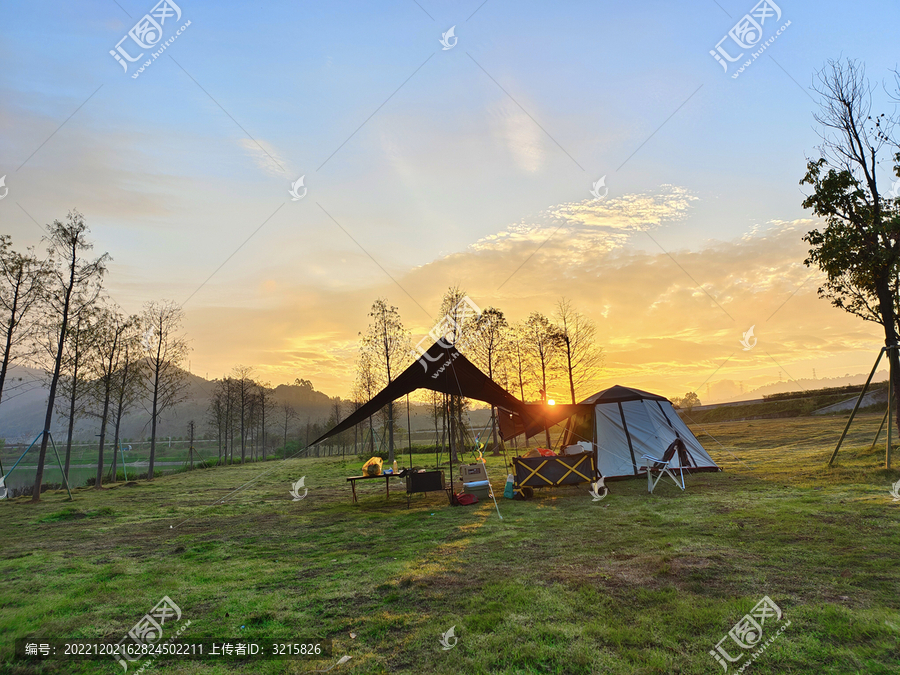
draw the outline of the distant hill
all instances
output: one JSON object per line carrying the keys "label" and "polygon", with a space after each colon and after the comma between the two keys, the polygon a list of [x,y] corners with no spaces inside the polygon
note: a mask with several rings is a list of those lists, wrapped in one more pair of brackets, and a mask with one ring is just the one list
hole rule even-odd
{"label": "distant hill", "polygon": [[[834,410],[833,413],[845,413],[850,411],[843,408],[851,408],[862,389],[861,384],[839,387],[829,387],[797,392],[789,392],[769,394],[761,398],[737,402],[719,403],[697,406],[684,416],[695,423],[805,416],[846,401],[848,405]],[[887,382],[871,382],[868,392],[868,403],[864,403],[864,410],[869,411],[877,408],[883,411],[887,400]]]}
{"label": "distant hill", "polygon": [[[43,371],[17,365],[9,370],[6,390],[0,403],[0,438],[10,442],[30,442],[42,429],[49,389]],[[215,382],[187,372],[188,396],[186,401],[164,414],[158,426],[158,437],[182,437],[187,435],[187,425],[192,419],[195,423],[198,437],[210,437],[206,420],[210,399],[215,389]],[[328,395],[313,389],[310,382],[309,386],[281,385],[275,388],[273,396],[276,406],[286,402],[293,406],[301,420],[328,420],[331,403]],[[139,406],[123,420],[122,438],[145,438],[149,436],[149,413]],[[75,440],[92,440],[97,432],[98,422],[95,418],[78,420],[74,434]],[[51,431],[56,439],[62,439],[67,430],[67,418],[55,412]]]}
{"label": "distant hill", "polygon": [[[863,373],[837,377],[788,379],[783,381],[773,382],[754,388],[742,389],[739,383],[731,380],[724,380],[711,384],[709,393],[704,388],[696,392],[703,404],[715,404],[765,398],[774,394],[781,394],[793,392],[810,392],[830,388],[838,388],[864,385],[869,373]],[[877,371],[873,379],[874,382],[886,381],[888,376],[887,369]]]}

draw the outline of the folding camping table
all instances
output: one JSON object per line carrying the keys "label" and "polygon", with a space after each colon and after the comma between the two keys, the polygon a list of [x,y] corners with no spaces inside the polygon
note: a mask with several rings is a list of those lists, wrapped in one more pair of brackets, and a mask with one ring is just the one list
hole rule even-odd
{"label": "folding camping table", "polygon": [[346,480],[351,483],[353,499],[354,504],[358,502],[355,487],[356,481],[360,480],[384,478],[386,483],[386,495],[389,500],[390,489],[389,484],[391,478],[401,478],[401,474],[381,474],[373,476],[365,475],[349,477]]}

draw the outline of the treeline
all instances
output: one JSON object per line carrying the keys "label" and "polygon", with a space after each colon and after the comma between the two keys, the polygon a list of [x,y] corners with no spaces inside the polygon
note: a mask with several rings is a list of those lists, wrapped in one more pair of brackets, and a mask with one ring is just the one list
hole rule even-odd
{"label": "treeline", "polygon": [[57,220],[47,227],[45,255],[38,255],[33,248],[16,252],[8,235],[0,235],[0,336],[3,351],[0,366],[0,400],[2,404],[10,366],[19,363],[44,370],[49,391],[43,427],[35,437],[40,440],[32,501],[39,501],[48,448],[57,451],[57,441],[50,436],[55,413],[67,419],[63,474],[68,478],[74,427],[79,418],[95,419],[99,430],[95,487],[101,488],[107,444],[112,441],[112,472],[115,476],[122,418],[139,407],[147,413],[150,432],[149,478],[154,476],[158,422],[162,413],[186,399],[186,373],[181,367],[190,349],[182,332],[183,310],[171,301],[147,302],[140,314],[126,315],[105,291],[103,283],[110,259],[108,252],[93,258],[89,230],[82,214],[72,210],[64,223]]}
{"label": "treeline", "polygon": [[[218,442],[219,463],[227,464],[268,459],[272,455],[288,456],[289,450],[295,453],[335,423],[335,408],[339,419],[342,404],[339,398],[331,399],[332,417],[327,420],[306,416],[304,421],[298,408],[289,401],[276,401],[276,391],[269,383],[255,378],[252,367],[238,365],[233,368],[231,375],[216,380],[207,413],[207,427]],[[298,390],[295,395],[303,401],[314,402],[316,393],[310,380],[298,379],[291,386]]]}
{"label": "treeline", "polygon": [[[441,318],[432,331],[413,348],[410,332],[405,328],[397,308],[382,298],[374,302],[369,313],[370,322],[366,331],[360,335],[355,381],[350,406],[353,411],[388,384],[436,341],[453,345],[493,380],[524,401],[547,403],[551,399],[575,403],[598,378],[603,356],[602,348],[596,345],[596,325],[564,298],[559,300],[551,317],[536,310],[521,321],[510,321],[501,309],[491,306],[482,310],[459,287],[453,286],[444,294],[438,314]],[[436,435],[448,436],[452,450],[465,445],[467,429],[464,416],[469,402],[458,396],[443,397],[435,392],[427,392],[426,398]],[[378,415],[386,436],[389,460],[393,462],[394,434],[397,427],[397,403],[391,402]],[[366,434],[371,452],[375,451],[375,431],[373,418],[368,418]],[[495,422],[496,411],[492,410],[494,449],[498,446]]]}

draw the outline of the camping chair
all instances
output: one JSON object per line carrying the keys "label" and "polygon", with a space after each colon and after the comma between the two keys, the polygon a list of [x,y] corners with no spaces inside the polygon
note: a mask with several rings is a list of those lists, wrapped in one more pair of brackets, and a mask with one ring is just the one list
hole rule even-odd
{"label": "camping chair", "polygon": [[[685,486],[683,469],[684,463],[683,458],[687,455],[685,445],[680,439],[676,439],[667,449],[662,458],[658,458],[647,454],[642,455],[648,478],[648,492],[652,494],[656,486],[663,475],[668,474],[679,488],[684,492]],[[680,461],[678,467],[670,467],[677,453]],[[679,473],[680,479],[675,475],[675,471]],[[657,474],[654,481],[653,472]]]}

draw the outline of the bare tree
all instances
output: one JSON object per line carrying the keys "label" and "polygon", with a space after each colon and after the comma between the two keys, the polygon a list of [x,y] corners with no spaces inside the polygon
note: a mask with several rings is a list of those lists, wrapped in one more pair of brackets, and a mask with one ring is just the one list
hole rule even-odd
{"label": "bare tree", "polygon": [[226,425],[225,418],[225,404],[221,380],[217,380],[213,394],[210,398],[208,407],[206,420],[208,429],[216,435],[218,448],[218,464],[221,465],[222,461],[223,439],[225,432]]}
{"label": "bare tree", "polygon": [[445,408],[443,402],[443,398],[444,394],[434,391],[428,391],[429,419],[433,420],[435,431],[435,445],[441,444],[441,435],[439,431],[439,422],[445,423],[444,414]]}
{"label": "bare tree", "polygon": [[[453,345],[462,353],[471,355],[473,350],[472,339],[476,326],[476,314],[467,293],[457,285],[453,285],[445,293],[442,300],[438,330],[444,342]],[[466,424],[463,418],[469,407],[469,401],[460,395],[451,395],[448,399],[448,409],[451,454],[454,462],[457,458],[458,451],[466,445]]]}
{"label": "bare tree", "polygon": [[[564,344],[564,339],[560,329],[550,322],[548,318],[539,312],[533,312],[525,322],[523,335],[525,348],[530,357],[530,364],[533,370],[540,378],[541,388],[539,392],[542,402],[546,403],[548,399],[548,376],[552,378],[553,372]],[[545,429],[547,447],[551,447],[549,429]]]}
{"label": "bare tree", "polygon": [[33,503],[39,502],[43,474],[64,350],[70,322],[75,320],[93,304],[101,290],[102,278],[105,273],[109,254],[104,254],[92,261],[84,260],[81,256],[83,252],[91,250],[93,246],[88,240],[89,229],[80,213],[71,210],[65,224],[56,219],[48,228],[50,233],[48,238],[50,257],[57,261],[52,270],[48,284],[46,312],[50,320],[47,333],[47,347],[53,361],[49,369],[50,383],[46,412],[32,498]]}
{"label": "bare tree", "polygon": [[[114,445],[111,466],[111,474],[113,482],[117,480],[117,462],[120,445],[120,429],[123,418],[136,404],[141,392],[142,371],[147,365],[141,356],[140,339],[138,328],[140,324],[140,317],[132,314],[128,319],[129,328],[122,341],[123,354],[119,370],[116,374],[114,385],[114,392],[116,404],[113,410],[114,428]],[[123,467],[125,459],[123,455]]]}
{"label": "bare tree", "polygon": [[[361,401],[366,402],[370,400],[378,393],[378,387],[377,376],[371,352],[367,348],[366,342],[362,341],[357,359],[356,374],[356,384],[357,396]],[[373,418],[371,415],[368,419],[369,430],[370,452],[374,455],[374,427]]]}
{"label": "bare tree", "polygon": [[31,249],[24,255],[11,250],[11,238],[7,235],[0,235],[0,325],[0,338],[3,352],[0,364],[0,400],[1,402],[8,369],[13,362],[22,356],[23,347],[29,354],[33,349],[32,340],[39,324],[33,317],[44,295],[50,269],[49,263],[38,260]]}
{"label": "bare tree", "polygon": [[250,452],[250,461],[256,461],[256,445],[258,436],[257,429],[259,418],[259,397],[255,381],[251,380],[251,387],[248,399],[246,429]]}
{"label": "bare tree", "polygon": [[233,368],[235,392],[235,411],[238,415],[240,432],[241,452],[241,464],[245,463],[246,453],[246,431],[249,424],[249,415],[252,402],[254,382],[251,376],[253,371],[252,367],[240,365]]}
{"label": "bare tree", "polygon": [[101,490],[105,443],[110,410],[118,380],[118,372],[123,363],[127,334],[132,328],[128,317],[124,316],[115,306],[103,307],[98,313],[98,318],[95,329],[94,347],[90,367],[93,378],[92,386],[93,412],[100,420],[100,427],[95,488]]}
{"label": "bare tree", "polygon": [[[363,339],[364,347],[371,355],[373,364],[377,364],[379,378],[386,384],[390,383],[402,364],[402,359],[409,351],[409,335],[402,323],[398,310],[395,306],[388,305],[386,299],[378,299],[373,303],[369,316],[372,320]],[[388,453],[388,462],[392,463],[394,459],[394,430],[395,406],[393,400],[386,405],[387,417],[386,422],[389,436]]]}
{"label": "bare tree", "polygon": [[145,304],[141,320],[142,333],[141,342],[149,354],[143,376],[143,383],[149,402],[151,433],[151,442],[148,475],[148,480],[153,480],[158,422],[163,412],[185,400],[187,383],[185,371],[181,367],[189,349],[186,338],[180,333],[184,314],[180,306],[170,301],[152,301]]}
{"label": "bare tree", "polygon": [[216,381],[215,389],[208,408],[207,421],[209,428],[216,434],[218,442],[218,461],[219,465],[229,462],[229,438],[233,438],[233,432],[234,422],[233,418],[234,404],[234,393],[235,389],[233,379],[229,377],[224,377]]}
{"label": "bare tree", "polygon": [[[226,460],[229,464],[233,464],[234,458],[234,447],[235,413],[237,408],[236,403],[236,388],[234,378],[227,377],[223,379],[225,384],[226,424],[226,443],[225,452]],[[231,449],[230,456],[228,450],[229,446]]]}
{"label": "bare tree", "polygon": [[262,458],[264,462],[267,458],[266,450],[267,440],[267,417],[271,418],[273,406],[274,407],[271,382],[257,382],[257,398],[259,410],[262,451]]}
{"label": "bare tree", "polygon": [[[472,334],[468,341],[471,346],[471,353],[476,364],[487,372],[490,379],[494,381],[501,361],[505,358],[505,350],[508,340],[509,325],[502,311],[493,307],[489,307],[482,312],[475,321]],[[500,455],[500,445],[498,441],[496,408],[492,405],[491,412],[493,439],[493,455]]]}
{"label": "bare tree", "polygon": [[[332,428],[341,422],[343,406],[339,395],[331,398],[331,413],[330,418],[328,421],[328,426]],[[336,439],[339,446],[343,446],[345,439],[345,433],[343,432],[337,435]]]}
{"label": "bare tree", "polygon": [[287,457],[287,444],[288,428],[290,421],[296,418],[297,416],[296,410],[287,402],[281,404],[280,409],[283,425],[283,456]]}
{"label": "bare tree", "polygon": [[563,339],[562,349],[572,404],[577,403],[575,391],[593,378],[595,369],[602,363],[602,351],[595,345],[595,336],[596,330],[594,324],[582,314],[573,309],[569,300],[562,298],[557,304],[556,320]]}
{"label": "bare tree", "polygon": [[519,391],[520,399],[523,403],[527,401],[525,391],[526,387],[531,387],[531,376],[528,366],[528,355],[524,343],[525,327],[523,323],[518,323],[512,326],[509,335],[508,352],[510,356],[510,364],[513,375],[513,379],[516,386]]}
{"label": "bare tree", "polygon": [[68,332],[66,340],[64,360],[58,386],[59,399],[57,413],[68,416],[68,425],[64,466],[64,472],[67,481],[69,473],[75,421],[87,414],[86,401],[89,391],[89,378],[85,371],[85,360],[93,350],[95,313],[89,308],[75,319]]}

